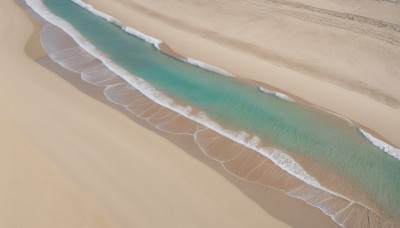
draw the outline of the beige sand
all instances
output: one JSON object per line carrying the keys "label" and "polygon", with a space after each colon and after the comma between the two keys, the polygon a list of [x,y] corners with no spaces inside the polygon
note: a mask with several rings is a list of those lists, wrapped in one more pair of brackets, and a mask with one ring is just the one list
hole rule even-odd
{"label": "beige sand", "polygon": [[56,75],[33,61],[29,56],[35,58],[43,56],[43,52],[36,46],[28,46],[25,53],[25,44],[37,44],[31,36],[34,29],[26,14],[12,1],[1,1],[0,6],[0,58],[1,63],[0,88],[0,152],[1,156],[0,173],[0,227],[7,227],[141,227],[207,227],[211,226],[226,227],[282,227],[286,225],[273,218],[254,202],[250,200],[232,184],[219,174],[161,137],[137,124],[121,113],[84,94]]}
{"label": "beige sand", "polygon": [[[190,155],[217,171],[238,187],[243,193],[262,207],[267,212],[290,225],[298,227],[338,227],[330,218],[322,214],[320,210],[307,205],[301,200],[286,195],[274,189],[257,184],[249,183],[231,175],[230,173],[237,175],[235,170],[232,170],[232,166],[228,166],[230,171],[226,172],[227,166],[222,167],[219,163],[209,158],[210,154],[206,157],[196,144],[193,142],[193,136],[174,135],[163,131],[156,130],[145,121],[135,117],[138,115],[142,118],[152,117],[146,120],[156,125],[166,121],[169,123],[158,127],[169,132],[186,132],[193,135],[197,128],[193,121],[180,117],[163,108],[144,97],[141,93],[131,90],[124,99],[129,98],[131,102],[138,101],[141,105],[129,105],[129,112],[121,106],[113,105],[104,97],[103,91],[104,87],[95,87],[84,82],[80,79],[80,75],[71,72],[59,66],[46,57],[36,61],[67,81],[86,94],[115,108],[128,116],[141,125],[155,131],[158,134],[181,148]],[[62,39],[69,44],[69,48],[73,46],[73,42],[69,36],[65,35]],[[231,147],[225,144],[224,150],[230,150]],[[121,85],[118,88],[125,90],[125,86]],[[113,101],[118,103],[120,97]],[[308,221],[303,218],[314,218]],[[237,170],[242,175],[241,168]],[[264,183],[269,178],[263,178]],[[114,83],[121,83],[121,81],[117,82],[113,79]],[[241,156],[241,160],[248,160]],[[286,190],[275,186],[273,187],[284,190]],[[58,38],[63,37],[59,33]],[[111,74],[110,77],[118,76]],[[137,114],[132,115],[131,111]],[[251,182],[258,182],[252,179]],[[280,182],[274,181],[277,185]],[[153,116],[156,111],[157,116]],[[146,103],[145,107],[141,104]],[[280,172],[272,172],[276,174]]]}
{"label": "beige sand", "polygon": [[220,0],[216,1],[188,0],[170,0],[166,1],[148,0],[86,0],[97,8],[119,19],[126,24],[163,41],[176,53],[203,61],[222,68],[239,76],[263,82],[314,104],[335,112],[371,129],[395,146],[400,147],[400,68],[400,33],[396,29],[400,30],[400,8],[389,1],[376,1],[372,0],[362,1],[307,0],[300,3],[282,0],[275,1],[261,0],[238,1]]}

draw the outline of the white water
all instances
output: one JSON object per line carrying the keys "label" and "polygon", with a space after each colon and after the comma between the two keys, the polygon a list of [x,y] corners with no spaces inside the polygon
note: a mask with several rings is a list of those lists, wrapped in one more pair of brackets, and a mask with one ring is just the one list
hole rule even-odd
{"label": "white water", "polygon": [[[163,42],[155,38],[145,34],[133,28],[124,25],[117,19],[109,15],[95,9],[94,9],[92,5],[86,3],[81,0],[71,0],[71,1],[93,13],[93,14],[105,19],[110,22],[120,27],[124,31],[149,43],[154,45],[160,51],[159,45]],[[372,143],[380,149],[399,160],[400,153],[400,149],[394,147],[374,137],[369,133],[361,129],[360,128],[360,132]],[[233,77],[236,76],[224,70],[210,64],[191,58],[181,59],[181,60],[187,63],[204,69],[213,72],[221,74],[227,76]],[[270,94],[287,101],[293,102],[296,101],[286,94],[275,91],[270,90],[260,86],[257,86],[261,91]],[[352,121],[335,113],[331,112],[327,110],[323,109],[335,115],[345,119],[353,124],[355,124]]]}
{"label": "white water", "polygon": [[257,86],[259,85],[256,86],[260,89],[259,90],[263,92],[277,97],[287,101],[294,102],[294,99],[293,99],[285,94],[274,91],[269,90],[261,86]]}
{"label": "white water", "polygon": [[206,70],[217,73],[223,75],[231,77],[235,76],[234,75],[226,71],[209,64],[205,63],[201,61],[190,58],[186,58],[188,59],[184,59],[183,61],[192,65],[197,66]]}
{"label": "white water", "polygon": [[[49,12],[40,0],[27,0],[28,4],[47,20],[63,29],[86,51],[90,53],[97,58],[113,72],[122,78],[139,91],[152,100],[162,106],[170,109],[184,116],[189,119],[193,120],[236,142],[254,150],[268,158],[281,168],[287,172],[308,184],[314,187],[325,191],[329,194],[340,197],[349,201],[351,205],[356,204],[350,200],[321,186],[315,178],[311,177],[308,173],[288,155],[274,148],[262,148],[258,146],[259,139],[255,137],[250,137],[246,132],[235,132],[224,129],[218,124],[212,121],[203,113],[199,113],[196,115],[191,115],[191,110],[190,106],[187,107],[176,105],[173,100],[167,97],[143,80],[132,75],[108,59],[83,37],[67,22]],[[325,213],[340,224],[337,219],[339,212],[332,213],[324,207],[318,205],[306,197],[305,193],[299,194],[299,192],[294,191],[287,194],[303,199],[308,203],[319,208]],[[114,78],[108,78],[106,77],[98,82],[104,83],[110,80],[117,80]],[[82,74],[82,79],[89,81],[88,74]],[[72,68],[66,63],[62,64],[67,68]],[[94,10],[90,6],[85,8]],[[93,67],[92,72],[97,70]],[[308,193],[306,194],[310,197]]]}
{"label": "white water", "polygon": [[[73,2],[82,7],[86,9],[96,15],[107,20],[108,21],[118,26],[124,31],[141,39],[149,43],[154,45],[158,50],[160,50],[159,46],[162,42],[159,40],[153,37],[147,35],[133,28],[124,25],[117,19],[113,17],[95,9],[89,4],[82,2],[84,1],[78,0],[72,0]],[[190,58],[185,58],[187,59],[180,59],[183,61],[192,65],[197,66],[206,70],[217,73],[227,76],[233,76],[232,74],[215,66],[205,63],[201,61]]]}
{"label": "white water", "polygon": [[371,135],[371,134],[360,128],[358,128],[359,132],[367,139],[376,146],[391,156],[396,158],[396,159],[400,160],[400,149],[394,147]]}
{"label": "white water", "polygon": [[[223,129],[220,125],[210,120],[207,115],[201,112],[196,115],[191,115],[191,108],[174,104],[173,99],[169,98],[142,79],[134,76],[107,58],[98,50],[67,22],[48,11],[41,0],[27,0],[28,5],[31,7],[48,21],[56,25],[65,31],[86,51],[100,60],[113,72],[118,75],[145,95],[152,100],[161,105],[177,112],[182,115],[209,128],[237,142],[255,150],[274,161],[279,166],[291,174],[311,185],[317,187],[321,187],[317,180],[308,174],[288,155],[276,150],[270,151],[263,148],[258,148],[256,144],[250,139],[246,138],[248,137],[247,133],[241,132],[236,132]],[[90,7],[83,7],[89,9],[93,9]]]}

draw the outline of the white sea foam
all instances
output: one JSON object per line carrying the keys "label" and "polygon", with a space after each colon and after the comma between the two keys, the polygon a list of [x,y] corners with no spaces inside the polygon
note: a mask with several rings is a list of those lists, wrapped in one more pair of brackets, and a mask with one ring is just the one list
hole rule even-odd
{"label": "white sea foam", "polygon": [[391,156],[395,157],[396,159],[400,160],[400,149],[394,147],[371,135],[371,134],[360,128],[358,128],[358,131],[367,139],[376,146]]}
{"label": "white sea foam", "polygon": [[233,77],[234,75],[226,71],[212,65],[205,63],[201,61],[190,58],[186,58],[188,59],[184,59],[183,61],[195,66],[197,66],[206,70],[217,73],[221,74],[226,76]]}
{"label": "white sea foam", "polygon": [[317,180],[310,175],[288,155],[275,149],[273,151],[261,148],[254,144],[252,140],[247,141],[243,136],[243,132],[236,132],[223,129],[220,125],[210,120],[207,115],[201,112],[196,115],[190,115],[190,108],[174,104],[173,100],[157,90],[143,79],[134,76],[116,64],[114,63],[98,50],[67,22],[48,11],[41,0],[27,0],[28,5],[31,7],[43,17],[50,22],[61,28],[65,31],[85,50],[100,60],[112,71],[121,77],[130,84],[136,88],[146,96],[155,102],[178,113],[211,129],[232,140],[251,148],[269,158],[283,169],[307,183],[315,187],[321,187]]}
{"label": "white sea foam", "polygon": [[[153,37],[148,35],[147,35],[131,27],[126,26],[122,24],[119,20],[109,15],[95,9],[94,9],[92,5],[86,3],[81,0],[71,0],[71,1],[84,8],[96,15],[107,20],[108,21],[120,27],[124,31],[149,43],[154,45],[159,51],[160,49],[159,45],[163,42]],[[230,77],[234,77],[234,75],[222,69],[210,64],[188,57],[180,60],[192,65],[197,66],[206,70],[213,72]],[[294,101],[290,97],[282,93],[270,91],[266,89],[261,87],[267,93],[288,101]]]}
{"label": "white sea foam", "polygon": [[[92,5],[82,2],[84,1],[78,0],[72,0],[73,2],[82,7],[86,9],[96,15],[103,18],[112,23],[118,26],[123,30],[128,33],[145,41],[152,44],[159,50],[160,50],[159,46],[162,42],[159,40],[155,38],[145,34],[131,27],[125,26],[118,20],[113,17],[95,9],[94,9]],[[230,73],[215,66],[205,63],[201,61],[190,58],[186,58],[181,60],[192,65],[197,66],[206,70],[217,73],[227,76],[232,76],[234,75]]]}
{"label": "white sea foam", "polygon": [[137,30],[130,27],[124,26],[122,22],[121,22],[117,19],[107,14],[97,10],[93,8],[93,6],[84,2],[80,0],[71,0],[71,1],[80,6],[86,9],[95,15],[105,19],[109,22],[119,27],[126,32],[135,36],[147,42],[152,44],[158,49],[159,49],[159,45],[161,41],[153,37],[147,35]]}
{"label": "white sea foam", "polygon": [[[191,108],[178,105],[175,104],[173,100],[157,90],[143,79],[136,77],[129,73],[106,57],[103,53],[98,50],[67,22],[53,14],[46,8],[41,0],[26,0],[27,4],[46,20],[61,28],[67,33],[86,51],[100,60],[108,68],[150,99],[162,106],[174,111],[186,117],[211,129],[220,134],[261,154],[268,158],[278,166],[290,174],[305,182],[309,185],[322,190],[336,196],[347,200],[353,203],[353,201],[344,196],[330,190],[320,185],[318,181],[307,173],[299,164],[295,162],[293,158],[279,150],[274,148],[262,148],[258,146],[259,138],[254,138],[248,139],[249,135],[245,132],[237,132],[224,129],[217,123],[210,120],[207,115],[201,112],[196,115],[191,115]],[[328,215],[336,222],[335,215],[330,214],[325,209],[315,205],[306,198],[295,196],[303,199],[308,203],[321,209],[324,213]],[[93,7],[87,5],[78,0],[74,0],[79,5],[89,10],[93,10]],[[357,203],[364,207],[369,208],[364,205]]]}
{"label": "white sea foam", "polygon": [[278,92],[269,90],[261,86],[257,85],[258,89],[263,92],[277,97],[287,101],[293,102],[295,100],[285,94]]}
{"label": "white sea foam", "polygon": [[[346,121],[353,125],[353,126],[358,128],[356,129],[368,140],[374,145],[391,156],[399,160],[400,160],[400,149],[390,145],[375,137],[373,135],[362,129],[357,127],[357,126],[354,122],[349,119],[331,111],[317,106],[315,106],[315,107],[323,110],[331,114],[341,118]],[[278,92],[272,91],[258,85],[257,86],[260,91],[270,94],[285,100],[293,102],[294,100],[288,96],[284,94]]]}
{"label": "white sea foam", "polygon": [[141,32],[130,27],[126,27],[125,26],[124,31],[137,37],[147,42],[152,44],[158,49],[159,49],[159,45],[161,42],[161,41],[153,37],[147,35]]}

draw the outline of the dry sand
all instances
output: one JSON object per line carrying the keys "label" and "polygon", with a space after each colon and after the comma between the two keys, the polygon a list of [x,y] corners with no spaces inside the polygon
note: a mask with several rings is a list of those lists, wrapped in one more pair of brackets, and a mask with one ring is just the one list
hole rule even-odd
{"label": "dry sand", "polygon": [[[194,142],[192,134],[188,136],[176,135],[156,130],[159,135],[163,137],[177,145],[192,156],[217,171],[233,183],[247,196],[252,199],[266,211],[275,217],[290,225],[298,227],[316,227],[320,226],[329,227],[337,227],[329,217],[323,215],[319,209],[308,206],[301,200],[287,196],[283,193],[273,189],[264,187],[261,185],[244,181],[229,174],[230,172],[237,173],[230,167],[228,172],[219,163],[203,155],[203,153]],[[46,57],[39,60],[37,62],[51,70],[64,79],[86,94],[115,108],[130,117],[134,121],[152,130],[156,129],[150,126],[146,121],[137,117],[122,107],[110,103],[105,97],[103,93],[104,87],[98,87],[87,84],[80,79],[80,75],[71,72],[59,66]],[[135,92],[131,91],[128,98],[135,100],[139,99],[141,105],[136,107],[130,105],[129,110],[144,118],[151,116],[156,112],[160,114],[157,110],[159,106]],[[162,129],[169,131],[180,132],[184,131],[190,134],[196,130],[196,124],[185,118],[180,117],[167,124],[162,126]],[[71,38],[66,35],[59,34],[57,37],[63,39],[70,47],[74,46]],[[147,120],[155,124],[164,118],[151,118]],[[148,103],[146,108],[151,107],[149,111],[142,112],[143,108],[143,102]],[[167,111],[164,107],[162,113],[169,113],[172,111]],[[51,30],[47,27],[47,35],[51,36],[48,32]],[[225,145],[225,150],[229,150],[229,146]],[[251,171],[253,167],[252,164],[246,164],[250,166]],[[308,220],[303,219],[308,217],[313,218]],[[241,160],[248,160],[241,156]],[[269,178],[263,178],[264,181]],[[62,34],[62,30],[58,29]],[[279,172],[272,172],[275,174]]]}
{"label": "dry sand", "polygon": [[265,0],[232,1],[226,0],[209,1],[197,0],[168,0],[164,1],[152,0],[86,0],[98,9],[117,18],[125,24],[157,38],[163,41],[176,53],[212,64],[241,77],[248,78],[265,83],[314,104],[342,115],[374,131],[378,136],[400,148],[400,64],[400,6],[388,1],[368,0],[364,1],[308,0],[301,3],[282,0],[275,1]]}
{"label": "dry sand", "polygon": [[0,89],[0,152],[1,158],[0,171],[0,227],[192,227],[281,227],[288,226],[270,215],[262,208],[243,194],[238,188],[217,172],[194,158],[175,145],[133,121],[122,113],[81,92],[75,87],[32,60],[44,55],[37,42],[37,34],[32,36],[35,27],[24,12],[12,1],[1,1],[0,6],[0,58],[1,62]]}

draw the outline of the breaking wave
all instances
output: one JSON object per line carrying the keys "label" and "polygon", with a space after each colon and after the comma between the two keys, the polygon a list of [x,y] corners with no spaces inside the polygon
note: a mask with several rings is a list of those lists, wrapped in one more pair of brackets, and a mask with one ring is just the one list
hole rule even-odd
{"label": "breaking wave", "polygon": [[267,89],[261,86],[257,85],[258,89],[263,92],[267,94],[269,94],[282,99],[287,101],[294,102],[294,99],[293,99],[285,94],[278,92]]}
{"label": "breaking wave", "polygon": [[396,159],[400,160],[400,149],[394,147],[375,137],[366,131],[360,128],[358,128],[358,130],[363,136],[377,147],[391,156],[396,158]]}
{"label": "breaking wave", "polygon": [[[195,113],[190,106],[183,106],[175,103],[175,101],[157,90],[144,80],[129,73],[107,58],[104,54],[99,51],[67,22],[49,12],[40,0],[27,0],[28,5],[49,22],[60,27],[73,38],[75,42],[57,43],[62,33],[55,32],[58,28],[50,25],[44,27],[42,38],[42,45],[51,58],[66,68],[81,74],[82,80],[98,86],[105,86],[104,94],[112,102],[123,106],[132,113],[145,120],[158,129],[178,134],[193,135],[196,143],[206,155],[220,162],[227,171],[240,178],[278,189],[294,197],[299,198],[311,205],[318,208],[342,226],[389,225],[385,220],[371,210],[359,203],[354,202],[341,195],[323,187],[315,178],[311,176],[297,163],[288,155],[277,149],[263,146],[258,137],[252,136],[243,131],[238,132],[225,129],[217,123],[209,119],[205,113],[201,112]],[[160,41],[130,28],[126,28],[117,20],[97,10],[79,0],[72,0],[77,4],[112,23],[119,26],[125,31],[153,44],[157,48]],[[191,60],[191,64],[218,72],[219,68],[213,68],[198,61]],[[234,148],[240,148],[240,152],[228,154],[223,152],[228,147],[234,152]],[[292,100],[284,94],[276,93],[274,95],[286,100]]]}

